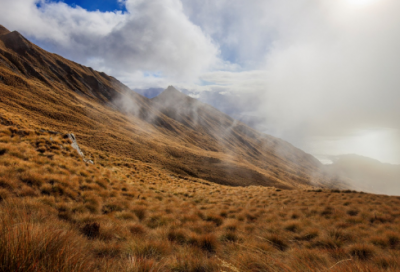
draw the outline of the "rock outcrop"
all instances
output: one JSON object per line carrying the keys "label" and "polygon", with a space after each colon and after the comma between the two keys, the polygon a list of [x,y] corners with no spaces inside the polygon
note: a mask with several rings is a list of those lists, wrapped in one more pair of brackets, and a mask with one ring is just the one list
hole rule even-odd
{"label": "rock outcrop", "polygon": [[71,145],[78,153],[82,158],[84,162],[91,164],[95,164],[94,163],[92,160],[86,159],[84,154],[81,150],[77,142],[75,135],[71,133],[67,134],[63,137],[70,139],[72,143],[71,144]]}

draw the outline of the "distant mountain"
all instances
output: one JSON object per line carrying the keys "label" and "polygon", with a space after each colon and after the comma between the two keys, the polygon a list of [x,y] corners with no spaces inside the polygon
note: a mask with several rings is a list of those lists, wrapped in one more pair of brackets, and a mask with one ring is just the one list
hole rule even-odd
{"label": "distant mountain", "polygon": [[338,174],[348,178],[352,181],[350,183],[355,189],[368,192],[392,195],[400,195],[400,165],[397,165],[382,163],[377,160],[353,154],[351,155],[345,155],[332,157],[333,164],[325,166],[331,171],[329,172]]}
{"label": "distant mountain", "polygon": [[185,95],[171,86],[153,99],[149,99],[131,90],[115,78],[50,53],[31,43],[16,31],[11,32],[0,26],[0,121],[28,125],[33,128],[44,128],[55,131],[75,133],[84,152],[101,163],[103,157],[114,158],[115,163],[123,164],[126,158],[139,160],[168,173],[194,177],[226,185],[243,186],[251,185],[274,186],[281,188],[308,188],[312,186],[327,187],[345,187],[342,183],[326,174],[321,163],[310,155],[280,139],[260,133],[210,106]]}

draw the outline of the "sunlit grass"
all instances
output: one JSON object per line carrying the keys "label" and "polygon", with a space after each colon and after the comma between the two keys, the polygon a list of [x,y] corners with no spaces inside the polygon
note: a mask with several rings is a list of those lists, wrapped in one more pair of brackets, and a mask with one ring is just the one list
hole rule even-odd
{"label": "sunlit grass", "polygon": [[162,169],[140,162],[130,162],[129,166],[125,166],[117,159],[104,160],[104,166],[85,164],[70,146],[70,142],[59,135],[52,135],[35,131],[27,131],[13,127],[0,126],[0,247],[1,271],[235,271],[398,271],[400,267],[400,198],[336,190],[278,190],[274,188],[253,186],[247,187],[228,187],[193,178],[181,178]]}

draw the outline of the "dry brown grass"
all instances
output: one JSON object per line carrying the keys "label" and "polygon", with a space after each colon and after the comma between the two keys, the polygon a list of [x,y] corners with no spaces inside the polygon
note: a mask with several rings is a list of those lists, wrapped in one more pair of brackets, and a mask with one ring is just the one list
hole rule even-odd
{"label": "dry brown grass", "polygon": [[[60,135],[51,135],[45,132],[29,131],[12,127],[0,126],[0,205],[1,220],[0,233],[0,245],[1,271],[233,271],[398,271],[400,267],[400,198],[351,192],[323,190],[314,191],[298,190],[277,190],[273,188],[253,186],[247,187],[228,187],[193,178],[186,179],[141,162],[133,162],[128,167],[110,159],[107,166],[86,164],[69,146],[69,142]],[[54,141],[61,149],[51,148]]]}

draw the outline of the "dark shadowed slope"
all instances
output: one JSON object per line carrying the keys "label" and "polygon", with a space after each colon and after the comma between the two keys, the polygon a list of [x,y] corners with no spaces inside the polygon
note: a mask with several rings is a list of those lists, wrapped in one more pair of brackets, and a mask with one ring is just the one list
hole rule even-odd
{"label": "dark shadowed slope", "polygon": [[57,55],[49,53],[28,41],[17,31],[9,32],[2,27],[0,30],[0,61],[4,69],[26,79],[34,79],[50,88],[54,88],[67,89],[89,98],[95,99],[100,102],[110,102],[118,94],[126,90],[128,88],[113,78],[106,75],[107,74],[97,72],[90,68],[86,67],[65,59]]}
{"label": "dark shadowed slope", "polygon": [[185,176],[192,176],[227,185],[261,185],[285,188],[319,186],[341,186],[337,181],[329,179],[321,170],[321,164],[314,158],[284,141],[258,132],[235,120],[213,108],[183,94],[171,87],[155,98],[150,100],[132,91],[114,78],[46,51],[31,43],[16,31],[11,32],[0,26],[0,115],[2,122],[11,122],[36,128],[43,128],[63,132],[71,132],[75,133],[85,153],[100,164],[105,157],[122,163],[127,159],[133,159],[148,163],[153,167]]}

